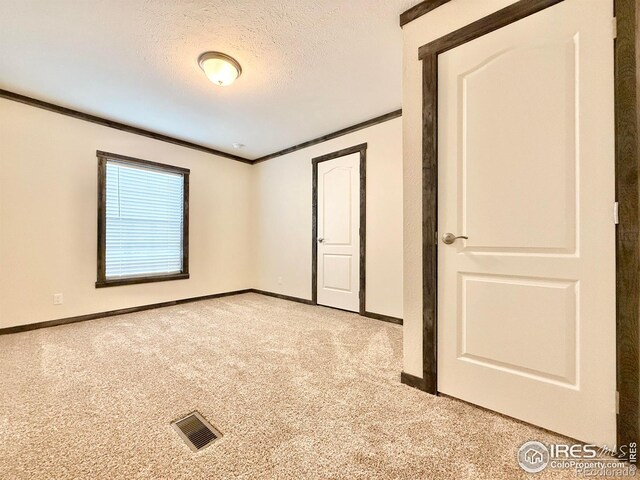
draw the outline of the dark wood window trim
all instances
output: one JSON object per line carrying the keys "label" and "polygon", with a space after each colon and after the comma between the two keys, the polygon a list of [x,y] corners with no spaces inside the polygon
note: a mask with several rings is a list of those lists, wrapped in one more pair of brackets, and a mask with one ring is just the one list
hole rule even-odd
{"label": "dark wood window trim", "polygon": [[[640,156],[637,55],[639,46],[637,32],[640,7],[635,0],[614,0],[617,23],[617,38],[615,42],[616,194],[619,205],[620,222],[616,229],[617,327],[617,386],[619,394],[619,413],[617,419],[618,445],[625,445],[639,438],[639,404],[640,388],[639,373],[640,261]],[[423,160],[422,225],[423,285],[423,380],[409,383],[433,394],[437,394],[437,248],[434,240],[437,229],[438,140],[437,115],[438,81],[438,55],[444,52],[552,6],[563,0],[522,0],[421,47],[418,54],[423,66]]]}
{"label": "dark wood window trim", "polygon": [[[96,288],[119,286],[137,284],[184,279],[189,279],[189,179],[190,173],[189,169],[107,152],[97,151],[98,165],[98,222],[97,267],[97,280],[95,284]],[[108,160],[165,172],[177,173],[183,175],[183,203],[183,244],[182,271],[174,274],[140,276],[127,278],[107,279],[105,258],[106,250],[106,165]]]}
{"label": "dark wood window trim", "polygon": [[360,315],[367,316],[366,307],[366,208],[366,156],[367,144],[363,143],[352,147],[347,148],[314,158],[312,160],[313,177],[312,184],[312,303],[317,306],[317,230],[318,176],[318,164],[330,160],[355,153],[359,153],[360,163],[360,237],[359,310]]}

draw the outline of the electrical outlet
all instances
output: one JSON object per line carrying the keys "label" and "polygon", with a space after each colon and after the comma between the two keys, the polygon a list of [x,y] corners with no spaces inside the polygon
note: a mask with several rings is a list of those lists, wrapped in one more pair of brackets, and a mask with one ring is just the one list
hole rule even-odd
{"label": "electrical outlet", "polygon": [[53,304],[56,305],[62,305],[64,302],[63,293],[53,294]]}
{"label": "electrical outlet", "polygon": [[282,278],[280,275],[278,278],[277,276],[277,281],[278,285],[282,285]]}

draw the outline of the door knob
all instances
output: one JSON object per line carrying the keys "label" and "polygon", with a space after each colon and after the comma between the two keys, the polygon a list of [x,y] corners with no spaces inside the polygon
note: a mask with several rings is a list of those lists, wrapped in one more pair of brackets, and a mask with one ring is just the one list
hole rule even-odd
{"label": "door knob", "polygon": [[318,238],[317,240],[319,243],[323,243],[324,242],[324,238]]}
{"label": "door knob", "polygon": [[450,233],[445,233],[442,238],[444,243],[448,245],[452,244],[454,243],[456,239],[468,239],[468,237],[466,236],[455,236],[454,234]]}

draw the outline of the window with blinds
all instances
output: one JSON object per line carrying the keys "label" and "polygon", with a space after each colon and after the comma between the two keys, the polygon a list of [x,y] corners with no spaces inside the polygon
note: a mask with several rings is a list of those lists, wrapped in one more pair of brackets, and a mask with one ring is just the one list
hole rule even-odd
{"label": "window with blinds", "polygon": [[188,179],[188,170],[128,158],[124,160],[110,156],[100,157],[102,189],[101,193],[102,219],[101,245],[103,250],[98,268],[99,273],[98,286],[185,278],[187,267],[186,243],[185,186]]}

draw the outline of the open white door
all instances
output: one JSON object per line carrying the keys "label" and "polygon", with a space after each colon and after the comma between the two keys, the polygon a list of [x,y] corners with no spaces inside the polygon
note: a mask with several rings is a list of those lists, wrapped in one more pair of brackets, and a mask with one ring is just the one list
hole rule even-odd
{"label": "open white door", "polygon": [[[438,220],[438,390],[442,392],[583,441],[612,446],[616,442],[615,359],[614,128],[612,0],[567,0],[439,55],[438,112],[439,177]],[[445,232],[469,237],[448,243],[442,239]]]}
{"label": "open white door", "polygon": [[317,300],[318,304],[359,312],[359,259],[360,241],[359,237],[360,221],[360,208],[359,204],[360,190],[360,153],[355,153],[318,163],[317,237]]}

